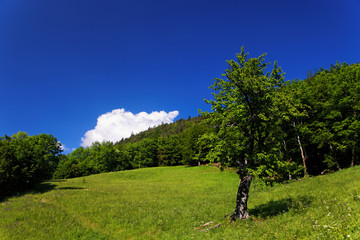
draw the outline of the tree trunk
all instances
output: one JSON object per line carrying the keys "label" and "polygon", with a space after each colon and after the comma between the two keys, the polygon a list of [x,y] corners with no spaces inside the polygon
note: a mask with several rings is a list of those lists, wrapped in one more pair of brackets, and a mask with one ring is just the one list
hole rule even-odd
{"label": "tree trunk", "polygon": [[297,137],[298,144],[299,146],[302,159],[303,163],[304,171],[304,176],[305,178],[307,174],[307,170],[306,163],[307,157],[306,157],[304,149],[301,142],[300,137],[296,128],[296,124],[294,121],[292,124],[295,130]]}
{"label": "tree trunk", "polygon": [[352,153],[351,166],[352,168],[355,164],[355,144],[352,149]]}
{"label": "tree trunk", "polygon": [[297,139],[300,150],[303,163],[304,171],[304,178],[307,174],[306,161],[306,156],[305,156],[303,148],[301,142],[300,137],[301,136],[297,135]]}
{"label": "tree trunk", "polygon": [[339,162],[338,162],[336,157],[335,154],[332,143],[329,143],[329,146],[331,151],[334,158],[334,160],[336,164],[336,166],[338,170],[342,170],[340,166]]}
{"label": "tree trunk", "polygon": [[236,205],[234,213],[232,216],[232,220],[234,221],[237,219],[248,219],[249,215],[247,209],[247,204],[249,193],[250,185],[253,177],[248,174],[238,174],[240,175],[240,179],[237,196],[236,203]]}

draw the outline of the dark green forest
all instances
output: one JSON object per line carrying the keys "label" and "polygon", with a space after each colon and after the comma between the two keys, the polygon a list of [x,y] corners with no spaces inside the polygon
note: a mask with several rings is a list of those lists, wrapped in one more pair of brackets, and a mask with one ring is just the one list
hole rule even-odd
{"label": "dark green forest", "polygon": [[90,147],[80,147],[66,155],[62,154],[61,145],[54,136],[45,134],[30,136],[23,132],[0,138],[0,197],[19,192],[30,188],[34,183],[53,178],[57,179],[78,177],[93,174],[147,167],[220,163],[222,167],[246,168],[247,174],[263,180],[268,184],[336,171],[359,164],[360,102],[360,64],[337,63],[326,69],[322,68],[308,73],[306,80],[297,80],[285,81],[285,75],[276,62],[272,65],[265,62],[265,55],[252,59],[243,51],[227,62],[228,66],[221,78],[214,80],[214,84],[209,87],[214,99],[204,100],[212,106],[212,112],[200,112],[198,117],[179,120],[173,123],[160,125],[115,143],[107,142],[96,142]]}

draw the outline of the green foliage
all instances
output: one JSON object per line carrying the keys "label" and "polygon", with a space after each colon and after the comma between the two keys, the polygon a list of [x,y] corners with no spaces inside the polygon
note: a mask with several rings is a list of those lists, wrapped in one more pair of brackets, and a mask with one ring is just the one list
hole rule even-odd
{"label": "green foliage", "polygon": [[247,165],[249,172],[270,182],[281,181],[309,173],[315,175],[328,170],[332,171],[359,164],[360,105],[359,101],[360,91],[360,64],[340,64],[332,65],[329,70],[322,69],[314,75],[303,81],[284,81],[284,74],[276,62],[270,72],[264,72],[271,67],[264,60],[265,54],[255,58],[249,58],[243,47],[235,60],[228,60],[228,67],[223,75],[224,79],[217,78],[210,87],[213,91],[214,99],[204,100],[212,106],[213,113],[202,113],[207,118],[205,122],[210,128],[198,141],[197,159],[205,158],[212,162],[220,162],[224,165],[235,166],[238,161],[243,166]]}
{"label": "green foliage", "polygon": [[6,136],[0,138],[0,198],[12,194],[22,191],[27,189],[35,183],[45,180],[50,179],[58,164],[61,154],[61,146],[57,139],[51,135],[43,134],[32,136],[28,136],[26,133],[20,132],[10,137]]}
{"label": "green foliage", "polygon": [[102,142],[104,143],[94,142],[90,148],[81,147],[75,150],[65,158],[62,158],[53,176],[55,178],[71,178],[112,171],[123,170],[120,160],[121,160],[121,155],[115,148],[111,142]]}
{"label": "green foliage", "polygon": [[306,138],[306,143],[308,150],[309,160],[314,161],[322,161],[323,165],[320,169],[313,171],[316,173],[323,171],[324,167],[334,170],[354,165],[358,163],[360,122],[359,112],[360,106],[359,96],[360,92],[360,64],[354,64],[351,65],[338,63],[329,70],[325,70],[318,72],[312,77],[303,81],[303,87],[299,90],[303,102],[309,107],[308,116],[299,130]]}
{"label": "green foliage", "polygon": [[116,171],[139,168],[161,166],[172,166],[184,164],[189,165],[198,165],[198,162],[205,163],[209,162],[204,159],[200,159],[196,158],[199,148],[198,138],[207,131],[207,126],[201,123],[202,117],[197,117],[186,120],[182,119],[170,124],[164,124],[132,136],[114,144],[110,142],[97,142],[86,148],[81,147],[73,151],[73,152],[62,158],[53,176],[55,178],[71,178],[106,172]]}
{"label": "green foliage", "polygon": [[181,163],[182,157],[182,147],[180,144],[180,137],[177,135],[172,135],[168,137],[160,137],[158,140],[157,157],[159,166],[173,166],[178,165]]}
{"label": "green foliage", "polygon": [[210,142],[212,146],[209,150],[207,157],[212,161],[220,161],[234,166],[236,162],[240,162],[242,166],[246,166],[251,173],[269,181],[281,181],[287,178],[291,174],[296,174],[299,167],[294,163],[286,160],[282,151],[281,141],[284,134],[282,129],[278,127],[284,117],[284,111],[279,111],[278,106],[283,105],[284,100],[278,97],[280,93],[286,86],[281,68],[275,62],[271,72],[264,73],[269,64],[265,63],[265,54],[255,58],[249,58],[242,47],[241,53],[237,54],[237,59],[227,61],[228,67],[223,75],[224,79],[217,78],[212,86],[214,99],[205,101],[212,105],[213,112],[209,114],[205,113],[208,118],[207,123],[214,126],[215,131],[200,139]]}
{"label": "green foliage", "polygon": [[148,139],[146,138],[132,144],[129,151],[131,156],[133,156],[133,159],[131,159],[132,164],[134,169],[135,168],[148,167],[153,167],[158,165],[157,161],[157,139]]}

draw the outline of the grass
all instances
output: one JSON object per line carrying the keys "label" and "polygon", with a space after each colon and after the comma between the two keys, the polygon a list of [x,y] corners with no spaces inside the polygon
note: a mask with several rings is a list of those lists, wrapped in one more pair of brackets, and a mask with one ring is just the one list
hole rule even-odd
{"label": "grass", "polygon": [[[238,181],[238,175],[229,171],[220,172],[217,168],[201,166],[202,167],[160,167],[94,175],[86,177],[53,182],[42,183],[30,193],[8,199],[0,203],[0,239],[207,239],[360,239],[360,167],[355,167],[327,175],[295,181],[270,188],[254,182],[251,187],[249,202],[250,219],[231,223],[223,217],[234,210]],[[210,221],[214,222],[208,226],[198,229],[193,229]],[[216,224],[221,224],[221,227],[203,231]]]}

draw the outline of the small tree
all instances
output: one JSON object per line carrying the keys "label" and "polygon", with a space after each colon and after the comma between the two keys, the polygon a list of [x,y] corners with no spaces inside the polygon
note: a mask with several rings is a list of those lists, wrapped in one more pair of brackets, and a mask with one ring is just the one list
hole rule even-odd
{"label": "small tree", "polygon": [[284,173],[289,174],[291,168],[295,166],[293,163],[285,161],[279,150],[281,147],[281,130],[277,126],[281,117],[275,107],[276,95],[277,91],[282,88],[285,84],[282,70],[275,61],[271,73],[264,73],[269,64],[264,62],[265,53],[259,57],[247,59],[248,53],[244,52],[243,46],[241,52],[237,55],[237,61],[231,60],[227,61],[228,67],[223,75],[224,79],[217,78],[212,86],[214,99],[205,101],[212,105],[213,113],[204,113],[208,116],[207,123],[213,127],[214,132],[207,134],[214,134],[218,137],[210,137],[217,140],[207,155],[211,162],[218,161],[232,165],[237,162],[239,165],[239,171],[240,181],[237,195],[235,211],[232,215],[232,219],[247,219],[249,216],[247,209],[247,204],[250,185],[254,176],[260,177],[268,182],[279,181],[284,178]]}

